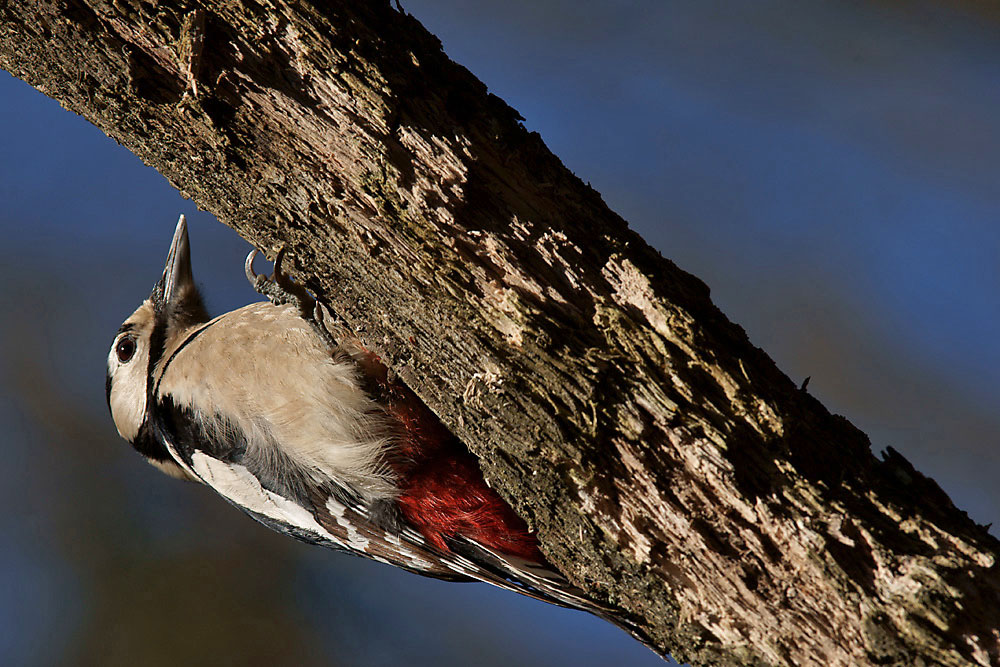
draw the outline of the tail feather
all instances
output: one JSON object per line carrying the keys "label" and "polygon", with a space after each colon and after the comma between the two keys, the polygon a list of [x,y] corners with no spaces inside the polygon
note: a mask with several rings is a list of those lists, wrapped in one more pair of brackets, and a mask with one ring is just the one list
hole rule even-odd
{"label": "tail feather", "polygon": [[545,602],[591,613],[619,627],[662,657],[666,657],[662,650],[653,644],[649,636],[639,624],[612,607],[593,600],[582,590],[572,584],[560,573],[547,563],[540,563],[509,554],[505,554],[468,540],[458,538],[451,541],[448,546],[453,553],[475,564],[475,572],[470,574],[481,581]]}

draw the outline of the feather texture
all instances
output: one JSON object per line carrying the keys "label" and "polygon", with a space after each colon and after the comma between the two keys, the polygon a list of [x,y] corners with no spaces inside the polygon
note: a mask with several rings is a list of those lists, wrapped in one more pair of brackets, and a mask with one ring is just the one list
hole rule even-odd
{"label": "feather texture", "polygon": [[[230,503],[271,528],[304,541],[367,557],[427,576],[456,581],[478,580],[552,603],[586,610],[609,619],[643,640],[636,627],[586,596],[547,563],[527,525],[485,481],[476,460],[409,388],[393,380],[379,359],[353,339],[335,342],[330,331],[319,329],[323,311],[310,321],[310,297],[282,276],[276,259],[274,283],[266,285],[269,295],[289,291],[299,301],[291,304],[255,303],[209,320],[193,281],[185,220],[180,218],[165,268],[150,297],[122,324],[108,357],[107,401],[119,433],[153,464],[169,474],[207,484]],[[256,286],[262,282],[252,271],[252,255],[247,262],[248,275]]]}
{"label": "feather texture", "polygon": [[240,450],[240,457],[267,479],[299,474],[330,481],[370,501],[394,497],[396,490],[390,469],[384,464],[390,433],[384,411],[361,388],[358,368],[346,354],[331,351],[291,305],[275,305],[265,302],[242,307],[190,330],[166,347],[163,362],[156,367],[154,393],[159,401],[197,412],[194,422],[201,426],[201,439]]}

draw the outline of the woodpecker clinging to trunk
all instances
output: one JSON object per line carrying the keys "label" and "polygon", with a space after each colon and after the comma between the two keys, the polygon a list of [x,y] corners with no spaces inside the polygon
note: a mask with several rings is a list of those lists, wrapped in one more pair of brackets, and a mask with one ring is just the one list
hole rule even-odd
{"label": "woodpecker clinging to trunk", "polygon": [[486,485],[475,459],[407,388],[389,379],[379,359],[351,340],[335,342],[323,323],[322,310],[302,288],[283,278],[279,252],[272,281],[252,273],[252,252],[245,268],[255,288],[273,298],[210,319],[193,281],[186,223],[180,216],[163,273],[150,295],[117,331],[108,359],[107,400],[119,434],[151,463],[170,475],[207,484],[230,502],[269,527],[299,539],[389,563],[420,574],[448,580],[480,580],[542,600],[593,612],[636,634],[636,627],[586,598],[547,563],[533,534],[501,497]]}

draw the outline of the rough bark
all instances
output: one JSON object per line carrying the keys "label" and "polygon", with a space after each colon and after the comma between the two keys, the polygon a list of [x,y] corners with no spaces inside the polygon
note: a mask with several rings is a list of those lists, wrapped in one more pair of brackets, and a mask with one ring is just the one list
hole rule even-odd
{"label": "rough bark", "polygon": [[998,543],[894,451],[876,460],[864,435],[797,387],[711,303],[707,287],[656,253],[520,124],[516,113],[441,52],[440,43],[415,20],[383,3],[321,2],[309,7],[279,0],[178,2],[49,0],[0,5],[0,65],[81,114],[166,176],[180,190],[262,249],[287,244],[295,273],[401,376],[479,456],[488,479],[538,531],[545,552],[573,581],[642,623],[657,646],[684,661],[724,665],[1000,664]]}

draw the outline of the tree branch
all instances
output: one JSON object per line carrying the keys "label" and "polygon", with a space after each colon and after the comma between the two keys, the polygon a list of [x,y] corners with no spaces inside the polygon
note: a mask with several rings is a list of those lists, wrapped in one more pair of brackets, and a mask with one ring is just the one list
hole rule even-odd
{"label": "tree branch", "polygon": [[381,3],[240,3],[206,0],[197,4],[55,0],[0,7],[0,65],[99,126],[159,171],[189,197],[262,249],[286,244],[298,277],[353,328],[480,458],[487,478],[538,531],[545,552],[575,583],[639,621],[658,647],[690,662],[721,664],[1000,664],[998,543],[892,449],[877,461],[865,436],[798,388],[711,303],[707,287],[657,254],[518,122],[519,116],[446,55],[416,20]]}

